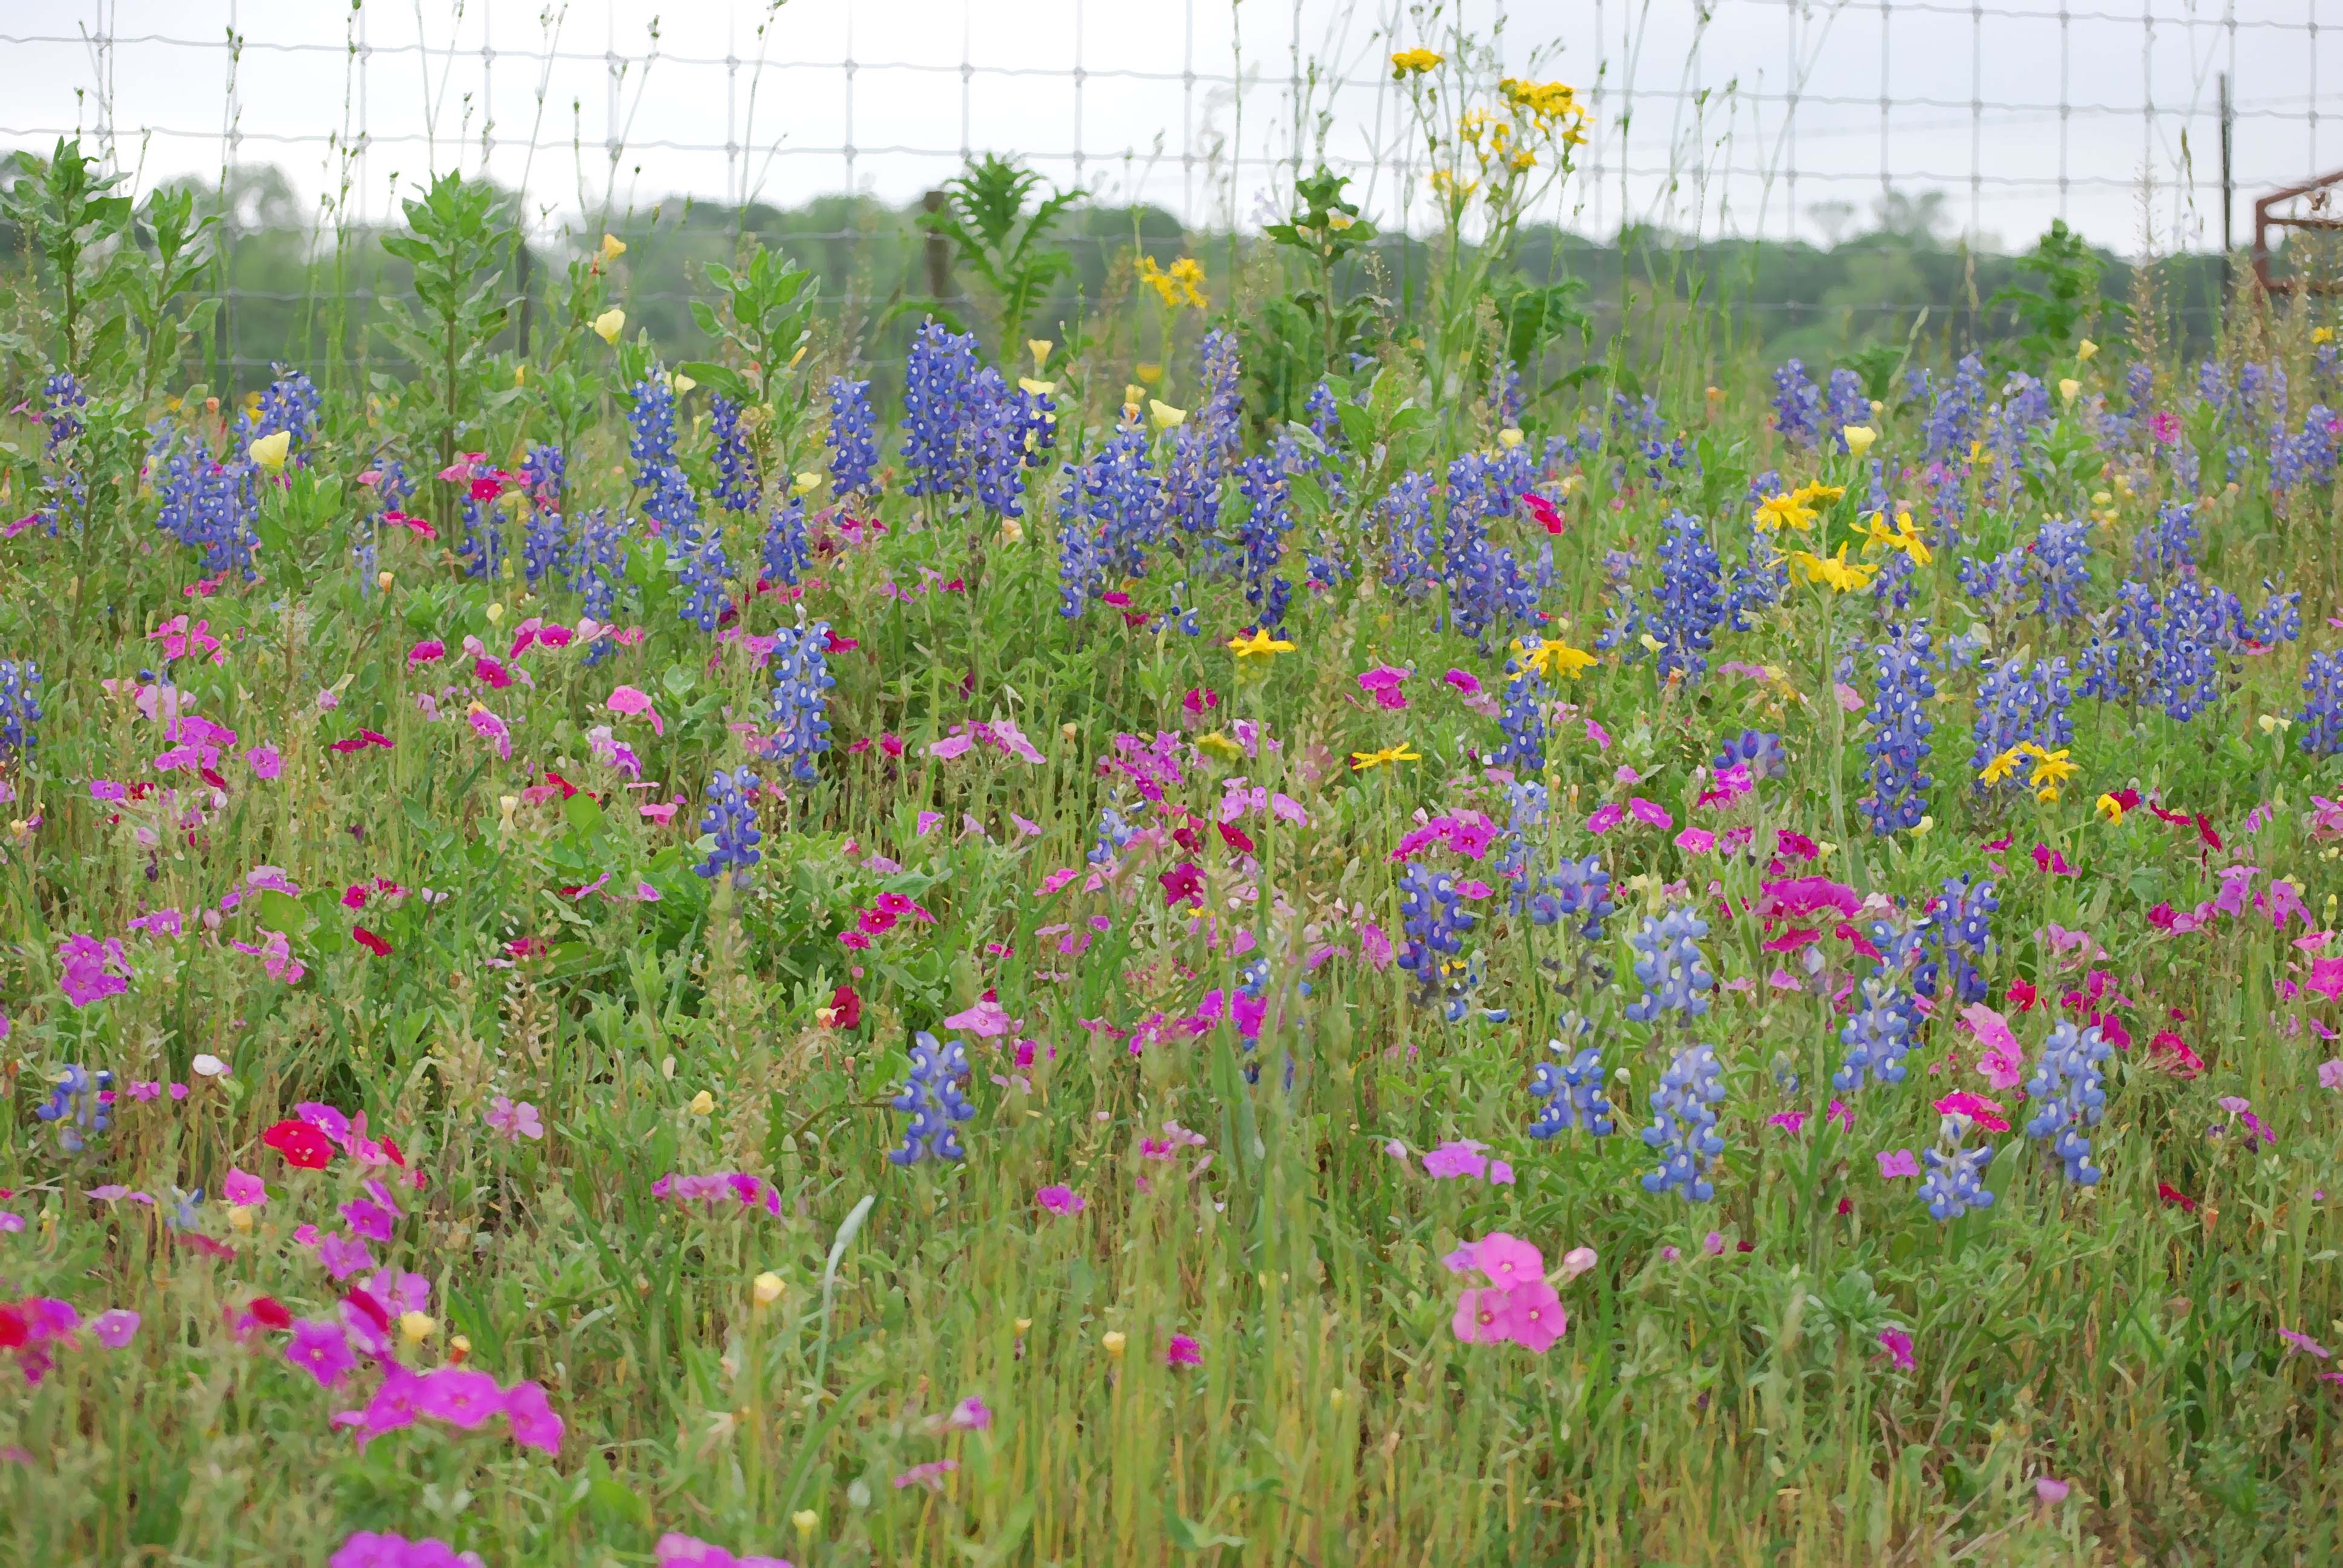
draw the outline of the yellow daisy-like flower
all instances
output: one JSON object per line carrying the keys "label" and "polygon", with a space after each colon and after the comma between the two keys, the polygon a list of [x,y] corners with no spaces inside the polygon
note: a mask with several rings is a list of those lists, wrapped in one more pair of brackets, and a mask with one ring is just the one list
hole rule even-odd
{"label": "yellow daisy-like flower", "polygon": [[1882,514],[1874,512],[1864,525],[1866,552],[1875,548],[1884,548],[1904,553],[1916,565],[1927,565],[1934,559],[1932,551],[1918,533],[1908,511],[1898,511],[1893,528],[1887,525]]}
{"label": "yellow daisy-like flower", "polygon": [[283,469],[288,457],[291,438],[289,431],[279,430],[254,440],[248,446],[247,456],[257,467],[273,473]]}
{"label": "yellow daisy-like flower", "polygon": [[2110,823],[2120,823],[2125,814],[2125,808],[2120,800],[2111,793],[2101,793],[2096,803],[2096,809],[2099,815]]}
{"label": "yellow daisy-like flower", "polygon": [[1806,551],[1791,551],[1787,558],[1794,578],[1803,581],[1817,582],[1838,593],[1856,591],[1869,585],[1878,568],[1868,564],[1845,560],[1847,545],[1842,544],[1833,557],[1820,557]]}
{"label": "yellow daisy-like flower", "polygon": [[1152,257],[1142,254],[1137,262],[1137,274],[1141,283],[1154,289],[1166,307],[1176,309],[1184,307],[1205,308],[1209,302],[1200,287],[1203,275],[1200,263],[1194,257],[1180,257],[1167,269],[1158,265]]}
{"label": "yellow daisy-like flower", "polygon": [[1394,80],[1420,75],[1436,68],[1443,63],[1443,55],[1425,48],[1418,47],[1393,53],[1390,57]]}
{"label": "yellow daisy-like flower", "polygon": [[1403,742],[1398,745],[1371,752],[1353,752],[1351,757],[1354,771],[1363,771],[1404,761],[1421,760],[1421,755],[1411,750]]}
{"label": "yellow daisy-like flower", "polygon": [[1598,661],[1594,656],[1558,640],[1542,640],[1535,648],[1527,648],[1520,638],[1512,643],[1512,650],[1523,667],[1515,678],[1533,671],[1550,678],[1559,675],[1576,679],[1584,669],[1594,667]]}
{"label": "yellow daisy-like flower", "polygon": [[599,315],[592,322],[592,330],[608,344],[615,345],[624,328],[626,318],[624,309],[613,308]]}
{"label": "yellow daisy-like flower", "polygon": [[2048,788],[2055,791],[2046,799],[2056,799],[2055,789],[2079,774],[2079,765],[2071,759],[2067,749],[2062,748],[2053,751],[2032,746],[2029,750],[2034,759],[2029,784],[2038,790]]}
{"label": "yellow daisy-like flower", "polygon": [[1226,645],[1241,662],[1254,659],[1267,661],[1278,654],[1293,651],[1296,645],[1290,641],[1274,638],[1265,628],[1256,628],[1250,637],[1231,638]]}
{"label": "yellow daisy-like flower", "polygon": [[1808,483],[1795,490],[1770,498],[1760,505],[1755,518],[1755,524],[1762,530],[1786,528],[1801,532],[1807,531],[1819,516],[1818,503],[1835,503],[1845,496],[1845,487]]}
{"label": "yellow daisy-like flower", "polygon": [[2024,747],[2014,747],[1991,758],[1977,776],[1980,782],[1990,785],[2001,783],[2013,775],[2024,753]]}

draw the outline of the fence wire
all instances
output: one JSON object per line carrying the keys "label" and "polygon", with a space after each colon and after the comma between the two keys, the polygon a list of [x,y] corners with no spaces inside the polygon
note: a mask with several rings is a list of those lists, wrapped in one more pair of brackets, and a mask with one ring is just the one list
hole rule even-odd
{"label": "fence wire", "polygon": [[[1161,207],[1192,231],[1239,231],[1277,217],[1292,177],[1320,161],[1350,176],[1371,217],[1420,235],[1431,222],[1423,153],[1386,62],[1392,50],[1463,32],[1490,42],[1502,69],[1573,82],[1593,111],[1578,169],[1539,218],[1597,241],[1644,225],[1684,237],[1829,245],[1885,223],[1917,224],[1986,249],[2021,246],[2056,216],[2118,252],[2201,250],[2247,238],[2254,196],[2343,166],[2343,136],[2320,95],[2343,79],[2343,20],[2319,20],[2335,0],[1454,0],[1432,11],[1397,0],[1180,0],[1141,6],[1116,0],[699,0],[662,11],[648,0],[362,0],[332,8],[298,0],[18,0],[0,14],[0,145],[42,151],[59,134],[95,139],[141,186],[176,177],[227,186],[270,168],[314,231],[396,222],[398,200],[431,172],[461,167],[522,193],[527,226],[546,243],[596,236],[615,217],[696,203],[795,208],[840,192],[907,206],[983,151],[1002,151],[1101,200]],[[791,235],[852,246],[868,236],[851,225]]]}

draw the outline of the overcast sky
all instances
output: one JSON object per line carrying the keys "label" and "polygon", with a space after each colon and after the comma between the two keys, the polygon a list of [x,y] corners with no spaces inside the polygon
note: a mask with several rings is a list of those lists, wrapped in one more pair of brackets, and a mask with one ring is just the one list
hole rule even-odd
{"label": "overcast sky", "polygon": [[[1285,184],[1294,147],[1296,58],[1319,69],[1305,106],[1331,116],[1324,146],[1385,217],[1423,190],[1384,57],[1420,36],[1394,0],[427,0],[343,6],[320,0],[0,0],[0,146],[45,146],[58,132],[110,132],[121,161],[147,177],[217,174],[225,160],[279,165],[310,199],[340,185],[347,146],[357,213],[377,216],[428,169],[461,165],[525,186],[548,224],[682,195],[789,204],[850,188],[903,202],[951,173],[966,149],[1015,152],[1059,181],[1165,206],[1194,223],[1256,220]],[[2116,249],[2219,243],[2217,73],[2234,73],[2238,239],[2246,239],[2256,194],[2343,166],[2343,4],[2336,0],[1986,0],[1983,17],[1965,0],[1465,0],[1466,26],[1497,39],[1508,67],[1564,78],[1594,95],[1600,112],[1579,173],[1548,209],[1574,227],[1607,236],[1627,217],[1685,228],[1822,238],[1867,214],[1883,189],[1943,192],[1952,226],[2006,246],[2026,242],[2058,214]]]}

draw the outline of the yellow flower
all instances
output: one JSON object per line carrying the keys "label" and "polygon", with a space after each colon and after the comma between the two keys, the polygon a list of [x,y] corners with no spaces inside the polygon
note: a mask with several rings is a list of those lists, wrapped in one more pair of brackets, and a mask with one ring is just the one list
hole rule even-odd
{"label": "yellow flower", "polygon": [[2063,402],[2071,404],[2079,394],[2082,386],[2078,379],[2068,377],[2061,380],[2056,384]]}
{"label": "yellow flower", "polygon": [[2103,793],[2097,799],[2096,807],[2098,813],[2110,823],[2120,823],[2125,813],[2125,809],[2121,801],[2112,793]]}
{"label": "yellow flower", "polygon": [[2279,715],[2265,714],[2258,717],[2258,723],[2262,732],[2267,735],[2279,734],[2291,727],[2294,719]]}
{"label": "yellow flower", "polygon": [[420,1311],[409,1311],[400,1314],[398,1323],[403,1338],[412,1344],[419,1344],[428,1340],[437,1331],[438,1326],[435,1320]]}
{"label": "yellow flower", "polygon": [[528,367],[526,363],[515,365],[514,373],[514,384],[517,387],[526,385]]}
{"label": "yellow flower", "polygon": [[769,1271],[757,1275],[752,1283],[752,1298],[758,1306],[769,1306],[779,1299],[786,1290],[786,1284],[778,1274]]}
{"label": "yellow flower", "polygon": [[1575,680],[1584,669],[1594,667],[1598,661],[1595,657],[1557,639],[1542,640],[1534,649],[1526,648],[1522,640],[1514,639],[1511,649],[1523,663],[1523,676],[1534,670],[1544,676],[1564,675]]}
{"label": "yellow flower", "polygon": [[1848,425],[1843,427],[1841,434],[1852,456],[1861,457],[1876,440],[1877,432],[1870,427],[1859,425]]}
{"label": "yellow flower", "polygon": [[1049,357],[1055,346],[1051,339],[1032,339],[1028,341],[1026,346],[1034,362],[1034,369],[1037,377],[1042,373]]}
{"label": "yellow flower", "polygon": [[1866,564],[1848,562],[1845,558],[1847,547],[1843,543],[1833,557],[1824,558],[1806,551],[1791,551],[1787,557],[1794,578],[1805,581],[1818,582],[1839,593],[1859,590],[1870,583],[1877,568]]}
{"label": "yellow flower", "polygon": [[711,1115],[715,1102],[711,1092],[703,1089],[693,1097],[688,1108],[693,1115],[704,1117]]}
{"label": "yellow flower", "polygon": [[1894,528],[1888,527],[1881,514],[1874,512],[1862,528],[1867,540],[1865,551],[1876,548],[1885,548],[1904,553],[1916,565],[1929,565],[1933,558],[1932,551],[1917,532],[1908,511],[1898,511]]}
{"label": "yellow flower", "polygon": [[1176,407],[1160,399],[1151,399],[1149,407],[1151,414],[1161,427],[1167,429],[1181,425],[1187,416],[1186,410]]}
{"label": "yellow flower", "polygon": [[505,608],[501,602],[491,602],[485,609],[486,618],[492,626],[498,624],[505,616]]}
{"label": "yellow flower", "polygon": [[807,495],[819,488],[824,481],[824,476],[819,471],[806,470],[793,476],[792,493],[799,496]]}
{"label": "yellow flower", "polygon": [[1137,273],[1140,282],[1154,289],[1167,307],[1177,309],[1184,307],[1205,308],[1209,303],[1200,287],[1203,276],[1201,264],[1193,257],[1180,257],[1167,269],[1160,266],[1151,256],[1141,254],[1137,261]]}
{"label": "yellow flower", "polygon": [[1054,382],[1031,377],[1021,377],[1018,384],[1021,389],[1034,397],[1042,397],[1053,395],[1057,387]]}
{"label": "yellow flower", "polygon": [[[2053,751],[2033,747],[2028,749],[2034,759],[2029,784],[2038,790],[2047,787],[2053,789],[2076,776],[2079,771],[2079,765],[2071,760],[2068,749],[2064,748]],[[2047,798],[2055,799],[2055,793]]]}
{"label": "yellow flower", "polygon": [[1120,1331],[1110,1331],[1101,1336],[1101,1345],[1111,1358],[1120,1360],[1124,1353],[1127,1344],[1127,1336]]}
{"label": "yellow flower", "polygon": [[1275,655],[1294,650],[1296,646],[1291,641],[1276,639],[1264,628],[1256,628],[1250,638],[1232,638],[1226,645],[1241,662],[1254,659],[1267,661]]}
{"label": "yellow flower", "polygon": [[820,1523],[820,1515],[810,1508],[795,1511],[790,1516],[792,1523],[802,1543],[813,1534]]}
{"label": "yellow flower", "polygon": [[627,252],[628,246],[607,231],[601,239],[598,255],[601,260],[606,265]]}
{"label": "yellow flower", "polygon": [[626,317],[622,309],[613,308],[597,317],[592,323],[592,330],[608,344],[615,345],[624,328]]}
{"label": "yellow flower", "polygon": [[289,431],[279,430],[254,440],[248,447],[247,455],[256,465],[272,473],[281,471],[288,459],[291,437]]}
{"label": "yellow flower", "polygon": [[2332,342],[2335,335],[2332,327],[2321,327],[2313,329],[2310,335],[2310,342],[2315,346],[2323,346]]}
{"label": "yellow flower", "polygon": [[1443,55],[1425,48],[1418,47],[1392,54],[1391,60],[1394,80],[1422,74],[1436,68],[1443,63]]}
{"label": "yellow flower", "polygon": [[2079,342],[2077,353],[2078,360],[2088,361],[2098,352],[2099,347],[2095,341],[2085,337]]}
{"label": "yellow flower", "polygon": [[2024,747],[2014,747],[1993,757],[1978,775],[1979,781],[1989,785],[2001,783],[2014,773],[2024,752]]}
{"label": "yellow flower", "polygon": [[1845,487],[1808,483],[1796,490],[1770,498],[1760,505],[1754,522],[1762,531],[1786,527],[1805,533],[1820,516],[1815,502],[1835,503],[1845,496]]}
{"label": "yellow flower", "polygon": [[1233,761],[1243,754],[1242,747],[1225,733],[1216,730],[1198,738],[1194,743],[1198,749],[1223,761]]}
{"label": "yellow flower", "polygon": [[1000,540],[1005,546],[1014,546],[1021,543],[1025,536],[1021,523],[1015,518],[1004,518],[999,530]]}
{"label": "yellow flower", "polygon": [[1161,380],[1163,373],[1162,365],[1152,362],[1139,362],[1134,365],[1134,374],[1140,386],[1136,387],[1126,385],[1127,400],[1137,401],[1141,388],[1153,387]]}
{"label": "yellow flower", "polygon": [[1353,752],[1351,756],[1354,771],[1363,771],[1404,761],[1421,760],[1420,754],[1413,752],[1403,743],[1371,752]]}
{"label": "yellow flower", "polygon": [[1522,446],[1525,437],[1523,432],[1517,427],[1508,427],[1498,431],[1497,435],[1500,445],[1508,451]]}
{"label": "yellow flower", "polygon": [[673,374],[670,378],[673,391],[679,397],[699,385],[695,379],[688,375]]}

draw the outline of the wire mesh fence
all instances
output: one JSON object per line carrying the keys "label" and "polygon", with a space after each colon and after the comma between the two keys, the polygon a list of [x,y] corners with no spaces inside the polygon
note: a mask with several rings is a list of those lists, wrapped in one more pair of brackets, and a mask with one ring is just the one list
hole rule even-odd
{"label": "wire mesh fence", "polygon": [[[531,243],[558,249],[625,223],[768,228],[827,253],[849,309],[918,284],[922,265],[900,215],[979,152],[1007,152],[1118,216],[1076,245],[1130,245],[1138,227],[1239,235],[1282,213],[1292,178],[1321,162],[1353,177],[1353,193],[1401,248],[1430,226],[1423,154],[1387,61],[1392,49],[1464,33],[1487,42],[1496,69],[1572,81],[1591,111],[1577,169],[1539,216],[1553,230],[1548,259],[1600,272],[1624,234],[1805,256],[1888,231],[1953,256],[2020,247],[2056,217],[2120,254],[2225,249],[2256,195],[2343,165],[2343,116],[2321,112],[2321,92],[2343,81],[2343,21],[2320,22],[2321,0],[1471,0],[1442,6],[1330,0],[1177,0],[1142,7],[1090,0],[750,0],[661,9],[635,0],[468,0],[327,7],[285,0],[99,0],[0,11],[0,145],[38,151],[58,134],[94,139],[142,186],[178,178],[216,187],[236,232],[301,236],[312,257],[336,237],[396,221],[400,196],[434,170],[478,172],[515,192]],[[1897,316],[1942,294],[1907,258],[1813,285],[1830,298],[1750,298],[1749,309]],[[367,306],[371,279],[238,266],[221,285],[236,304]],[[680,316],[680,287],[651,285],[634,302]]]}

